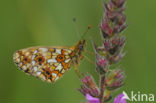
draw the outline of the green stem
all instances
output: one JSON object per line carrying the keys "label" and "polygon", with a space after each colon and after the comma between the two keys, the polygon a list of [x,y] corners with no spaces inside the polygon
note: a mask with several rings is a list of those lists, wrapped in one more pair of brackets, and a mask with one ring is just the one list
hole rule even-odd
{"label": "green stem", "polygon": [[104,91],[106,87],[106,81],[105,83],[106,77],[106,76],[108,72],[110,65],[108,65],[108,67],[106,69],[106,73],[104,75],[100,76],[100,94],[99,99],[100,97],[100,103],[105,103],[104,96]]}

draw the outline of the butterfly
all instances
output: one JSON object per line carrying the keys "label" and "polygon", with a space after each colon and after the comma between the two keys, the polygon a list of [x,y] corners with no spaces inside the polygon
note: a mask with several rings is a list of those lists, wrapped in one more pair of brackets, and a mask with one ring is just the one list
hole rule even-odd
{"label": "butterfly", "polygon": [[14,63],[16,64],[18,68],[26,73],[41,79],[41,80],[52,83],[53,82],[54,82],[64,75],[65,71],[66,72],[73,64],[76,69],[80,62],[83,58],[82,51],[83,53],[86,43],[86,41],[84,40],[79,40],[74,46],[70,47],[50,47],[52,46],[46,47],[32,47],[19,50],[14,53],[13,56]]}

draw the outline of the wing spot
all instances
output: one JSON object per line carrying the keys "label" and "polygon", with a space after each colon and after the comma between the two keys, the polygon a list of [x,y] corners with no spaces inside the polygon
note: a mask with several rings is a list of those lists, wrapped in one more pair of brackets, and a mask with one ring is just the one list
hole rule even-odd
{"label": "wing spot", "polygon": [[54,49],[50,48],[49,50],[50,52],[54,52]]}
{"label": "wing spot", "polygon": [[38,76],[42,73],[40,71],[36,73],[37,75]]}
{"label": "wing spot", "polygon": [[36,67],[33,68],[34,72],[36,72],[38,68]]}
{"label": "wing spot", "polygon": [[55,69],[56,70],[57,70],[61,71],[63,67],[62,66],[60,63]]}
{"label": "wing spot", "polygon": [[24,71],[28,68],[26,66],[22,66],[22,68]]}
{"label": "wing spot", "polygon": [[56,53],[61,54],[61,49],[56,49]]}
{"label": "wing spot", "polygon": [[67,63],[71,60],[69,59],[67,59],[66,58],[65,63]]}
{"label": "wing spot", "polygon": [[65,60],[65,56],[61,54],[57,56],[56,60],[59,62],[63,62]]}
{"label": "wing spot", "polygon": [[55,63],[58,62],[54,59],[48,59],[47,62],[50,63]]}
{"label": "wing spot", "polygon": [[35,65],[37,63],[34,61],[32,61],[32,65]]}
{"label": "wing spot", "polygon": [[39,51],[42,52],[47,52],[49,50],[46,48],[39,48]]}
{"label": "wing spot", "polygon": [[18,54],[21,55],[23,54],[22,51],[18,51]]}
{"label": "wing spot", "polygon": [[23,58],[22,61],[24,65],[31,62],[31,59],[27,56]]}
{"label": "wing spot", "polygon": [[70,64],[71,63],[66,63],[62,62],[62,65],[65,70],[69,68]]}
{"label": "wing spot", "polygon": [[64,74],[61,73],[59,73],[58,76],[60,77]]}
{"label": "wing spot", "polygon": [[38,51],[39,50],[35,50],[33,54],[36,54]]}
{"label": "wing spot", "polygon": [[66,70],[62,69],[61,73],[65,73]]}
{"label": "wing spot", "polygon": [[36,62],[41,65],[41,64],[45,62],[45,58],[43,56],[39,55],[35,58],[35,60]]}
{"label": "wing spot", "polygon": [[31,70],[27,69],[23,71],[26,73],[29,73],[30,71]]}

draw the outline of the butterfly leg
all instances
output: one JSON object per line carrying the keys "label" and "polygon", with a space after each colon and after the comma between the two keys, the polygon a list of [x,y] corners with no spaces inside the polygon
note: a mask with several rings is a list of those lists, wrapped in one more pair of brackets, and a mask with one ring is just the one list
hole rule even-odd
{"label": "butterfly leg", "polygon": [[74,68],[76,73],[79,79],[83,79],[81,78],[85,75],[78,69],[78,65],[76,64],[75,63]]}
{"label": "butterfly leg", "polygon": [[96,55],[94,54],[96,53],[92,52],[86,50],[83,52],[85,52],[91,55]]}
{"label": "butterfly leg", "polygon": [[86,57],[86,60],[90,62],[90,63],[94,65],[95,64],[91,59],[84,55],[83,55],[85,59]]}

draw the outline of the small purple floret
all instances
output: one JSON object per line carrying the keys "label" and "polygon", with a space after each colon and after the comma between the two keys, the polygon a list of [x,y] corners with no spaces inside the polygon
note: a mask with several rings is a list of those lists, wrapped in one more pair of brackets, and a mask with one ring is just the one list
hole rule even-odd
{"label": "small purple floret", "polygon": [[120,94],[119,95],[115,97],[114,102],[115,103],[126,103],[126,99],[122,97],[124,97],[124,94],[122,93]]}
{"label": "small purple floret", "polygon": [[88,101],[88,103],[100,103],[100,100],[97,98],[93,97],[89,94],[86,94],[86,98]]}

